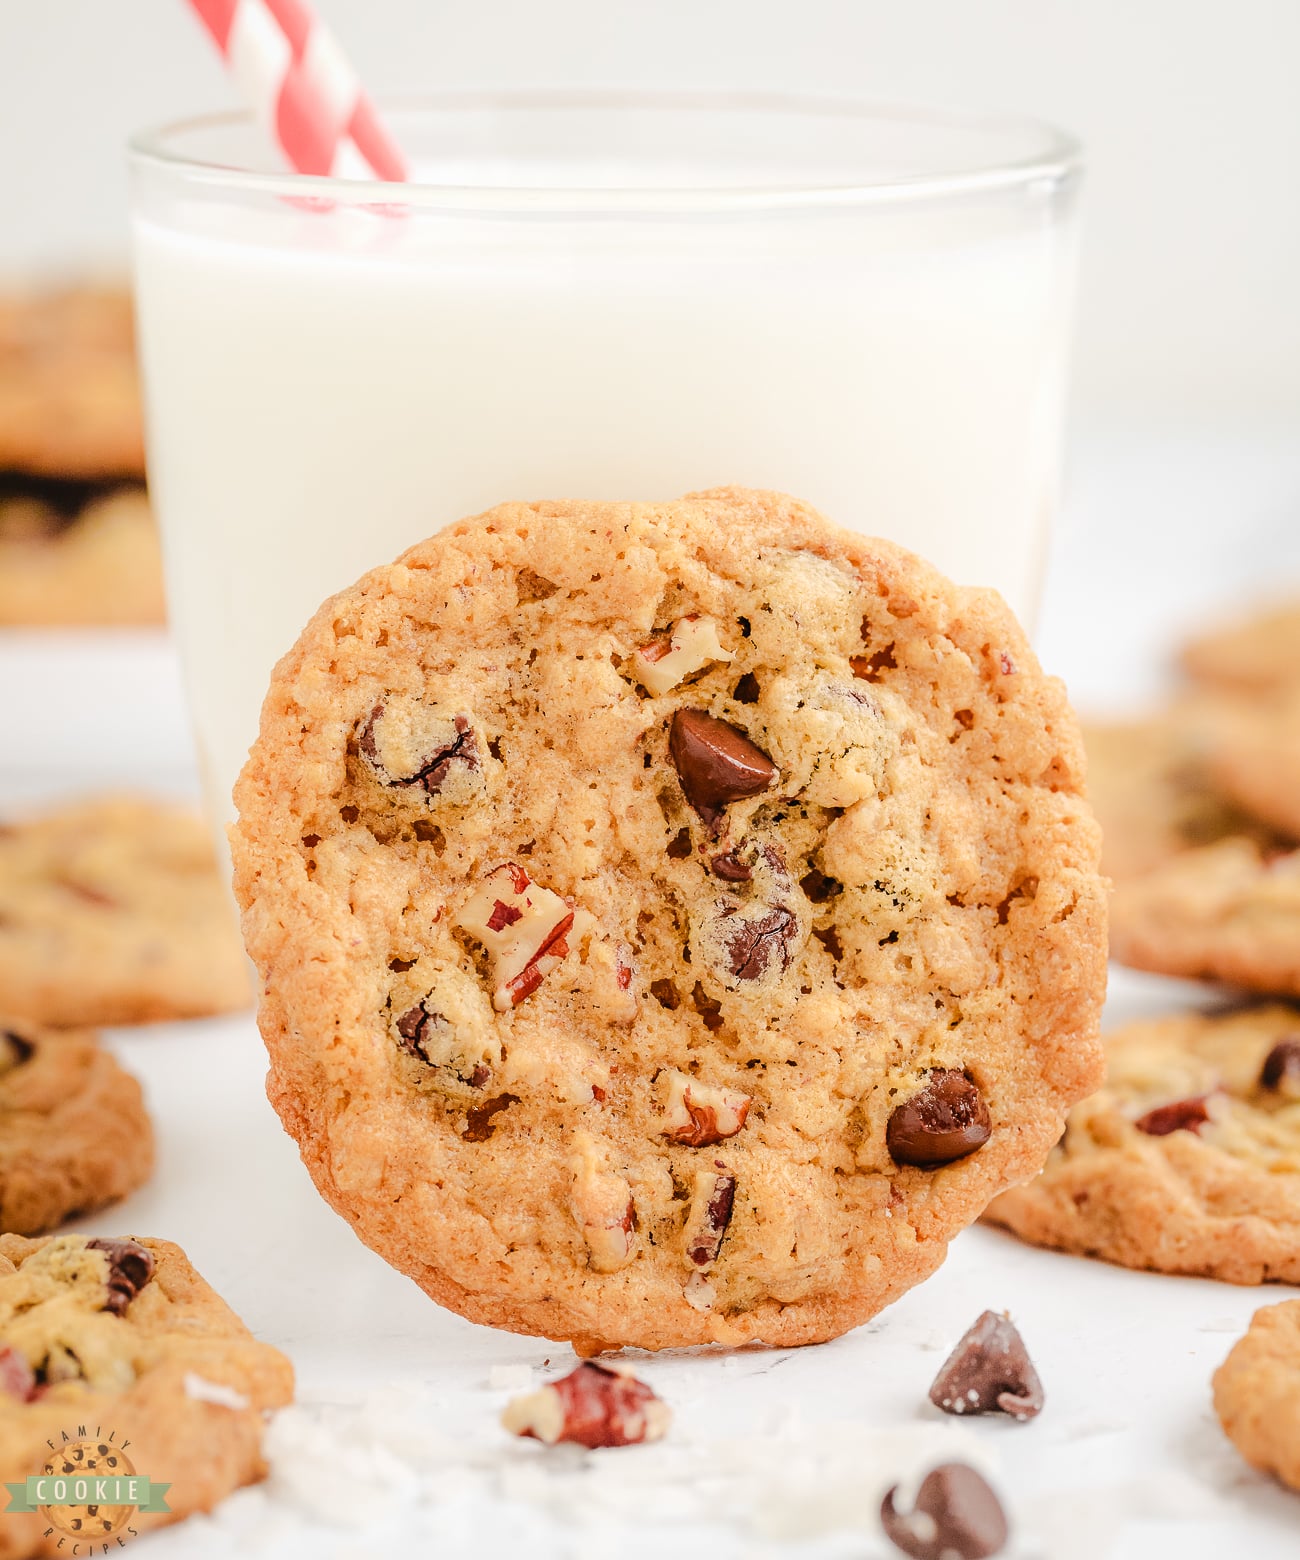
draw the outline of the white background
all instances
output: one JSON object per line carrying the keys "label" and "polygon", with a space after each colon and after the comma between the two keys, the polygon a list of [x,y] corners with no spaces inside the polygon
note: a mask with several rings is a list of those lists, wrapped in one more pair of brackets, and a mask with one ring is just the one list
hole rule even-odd
{"label": "white background", "polygon": [[[834,91],[1033,114],[1056,120],[1081,135],[1089,148],[1088,233],[1077,361],[1077,407],[1083,420],[1300,420],[1300,2],[1291,0],[319,0],[317,10],[332,23],[375,92],[442,86],[613,84],[776,87]],[[0,271],[123,256],[126,182],[120,147],[134,127],[231,103],[218,59],[182,0],[0,0]]]}

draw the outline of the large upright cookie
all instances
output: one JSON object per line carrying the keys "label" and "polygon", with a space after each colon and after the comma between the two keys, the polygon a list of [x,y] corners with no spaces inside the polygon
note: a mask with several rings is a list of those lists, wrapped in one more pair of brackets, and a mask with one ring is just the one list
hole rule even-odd
{"label": "large upright cookie", "polygon": [[137,1022],[212,1014],[242,1007],[250,1000],[250,983],[234,920],[204,824],[188,810],[132,798],[106,798],[67,806],[0,829],[0,1007],[53,1025],[72,1026]]}
{"label": "large upright cookie", "polygon": [[1117,884],[1111,903],[1110,947],[1113,958],[1128,965],[1170,975],[1226,981],[1266,993],[1300,995],[1300,850],[1270,856],[1253,839],[1234,837],[1187,852],[1131,882]]}
{"label": "large upright cookie", "polygon": [[91,1239],[77,1234],[37,1240],[0,1236],[0,1480],[20,1483],[32,1475],[86,1472],[135,1474],[170,1487],[165,1494],[167,1513],[88,1505],[58,1512],[62,1529],[38,1513],[0,1518],[0,1560],[31,1556],[113,1553],[135,1533],[212,1507],[233,1489],[261,1477],[263,1412],[291,1401],[293,1369],[280,1352],[255,1340],[227,1304],[196,1273],[180,1248],[166,1241]]}
{"label": "large upright cookie", "polygon": [[138,1083],[87,1033],[47,1031],[28,1022],[0,1017],[0,1231],[29,1235],[53,1228],[72,1216],[93,1212],[143,1184],[153,1166],[153,1133]]}
{"label": "large upright cookie", "polygon": [[1106,1085],[1071,1112],[1064,1137],[1037,1178],[996,1198],[987,1215],[1033,1243],[1102,1258],[1130,1267],[1209,1276],[1237,1283],[1300,1282],[1300,1010],[1276,1004],[1210,1016],[1189,1013],[1127,1026],[1106,1038]]}
{"label": "large upright cookie", "polygon": [[478,1320],[593,1345],[822,1340],[866,1318],[941,1262],[947,1242],[1004,1186],[1033,1174],[1058,1134],[1066,1107],[1097,1083],[1105,926],[1097,831],[1082,797],[1080,740],[1060,685],[1042,675],[1018,627],[992,594],[959,590],[900,548],[840,532],[790,498],[728,489],[674,504],[513,504],[452,527],[325,604],[276,671],[237,799],[241,816],[232,836],[246,939],[264,979],[260,1022],[271,1054],[270,1094],[321,1190],[367,1241],[439,1300]]}
{"label": "large upright cookie", "polygon": [[1237,1342],[1213,1378],[1214,1406],[1224,1430],[1249,1464],[1300,1490],[1300,1298],[1257,1310],[1244,1337]]}
{"label": "large upright cookie", "polygon": [[143,433],[130,297],[123,289],[73,288],[0,297],[0,468],[74,478],[140,478],[144,469]]}

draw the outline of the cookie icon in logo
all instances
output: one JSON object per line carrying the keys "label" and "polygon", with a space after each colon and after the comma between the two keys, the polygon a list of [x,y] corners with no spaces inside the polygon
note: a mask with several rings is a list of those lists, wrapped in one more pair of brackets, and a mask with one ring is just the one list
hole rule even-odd
{"label": "cookie icon in logo", "polygon": [[52,1487],[78,1503],[42,1505],[39,1509],[51,1526],[61,1533],[85,1539],[101,1539],[124,1533],[137,1508],[133,1505],[97,1503],[94,1498],[98,1488],[105,1488],[105,1481],[133,1477],[136,1471],[128,1457],[117,1447],[108,1442],[85,1439],[69,1443],[47,1461],[43,1470],[44,1475],[58,1482]]}

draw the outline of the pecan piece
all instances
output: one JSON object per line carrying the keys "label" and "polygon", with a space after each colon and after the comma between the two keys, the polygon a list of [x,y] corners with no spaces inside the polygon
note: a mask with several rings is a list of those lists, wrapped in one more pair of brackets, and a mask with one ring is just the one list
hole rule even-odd
{"label": "pecan piece", "polygon": [[668,638],[658,638],[638,648],[630,659],[638,681],[654,696],[662,696],[690,675],[715,661],[731,662],[735,657],[720,644],[716,623],[710,618],[694,614],[682,618],[674,625]]}
{"label": "pecan piece", "polygon": [[0,1392],[21,1402],[28,1402],[37,1394],[38,1388],[35,1374],[25,1356],[12,1344],[0,1344]]}
{"label": "pecan piece", "polygon": [[551,1444],[570,1442],[592,1449],[630,1445],[661,1439],[669,1427],[672,1412],[651,1388],[633,1375],[630,1368],[585,1361],[569,1374],[535,1392],[510,1400],[502,1415],[502,1425],[509,1433]]}
{"label": "pecan piece", "polygon": [[682,1146],[697,1147],[712,1145],[738,1133],[744,1125],[751,1103],[751,1097],[737,1092],[709,1086],[676,1070],[668,1070],[667,1096],[663,1118],[663,1135]]}
{"label": "pecan piece", "polygon": [[697,1172],[694,1177],[692,1198],[687,1213],[684,1228],[684,1248],[688,1263],[697,1271],[705,1271],[715,1264],[733,1215],[736,1184],[736,1176],[724,1169]]}
{"label": "pecan piece", "polygon": [[569,951],[565,936],[573,926],[575,913],[559,895],[532,882],[525,869],[509,861],[491,871],[459,911],[455,923],[482,943],[493,962],[493,1006],[499,1012],[507,1012],[537,990],[545,976],[559,966]]}
{"label": "pecan piece", "polygon": [[605,1168],[597,1144],[586,1134],[579,1134],[570,1164],[571,1175],[570,1208],[588,1247],[590,1267],[597,1272],[612,1272],[624,1266],[631,1257],[634,1246],[635,1209],[630,1188],[624,1176]]}

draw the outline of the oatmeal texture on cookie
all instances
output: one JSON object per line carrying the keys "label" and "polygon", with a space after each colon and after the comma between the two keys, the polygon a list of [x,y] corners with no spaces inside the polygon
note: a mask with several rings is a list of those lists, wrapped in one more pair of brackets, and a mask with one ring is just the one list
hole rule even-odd
{"label": "oatmeal texture on cookie", "polygon": [[1295,1490],[1300,1490],[1300,1299],[1257,1309],[1244,1337],[1239,1340],[1213,1378],[1214,1406],[1223,1428],[1247,1462],[1264,1473],[1270,1473]]}
{"label": "oatmeal texture on cookie", "polygon": [[1235,1283],[1300,1282],[1300,1008],[1274,1004],[1211,1015],[1185,1014],[1132,1024],[1106,1037],[1107,1079],[1104,1087],[1070,1113],[1065,1135],[1036,1179],[995,1199],[987,1215],[1033,1243],[1102,1258],[1128,1267],[1208,1276]]}
{"label": "oatmeal texture on cookie", "polygon": [[[263,1413],[292,1400],[293,1370],[282,1353],[254,1339],[236,1315],[194,1270],[180,1248],[166,1241],[59,1236],[33,1240],[7,1234],[0,1238],[0,1480],[17,1482],[39,1472],[68,1437],[105,1435],[125,1448],[136,1472],[169,1484],[169,1513],[134,1513],[129,1525],[140,1532],[211,1508],[232,1490],[262,1476]],[[72,1553],[73,1538],[58,1532],[39,1513],[7,1516],[0,1524],[0,1560]]]}
{"label": "oatmeal texture on cookie", "polygon": [[792,498],[731,488],[668,504],[510,504],[449,528],[326,603],[276,670],[237,800],[232,840],[246,942],[263,978],[259,1019],[270,1055],[269,1093],[321,1191],[366,1241],[443,1303],[476,1320],[599,1347],[824,1340],[867,1318],[942,1262],[947,1242],[1001,1189],[1038,1169],[1072,1104],[1098,1084],[1105,931],[1098,833],[1083,797],[1081,740],[1060,684],[1043,676],[1018,626],[994,594],[960,590],[901,548],[841,532]]}

